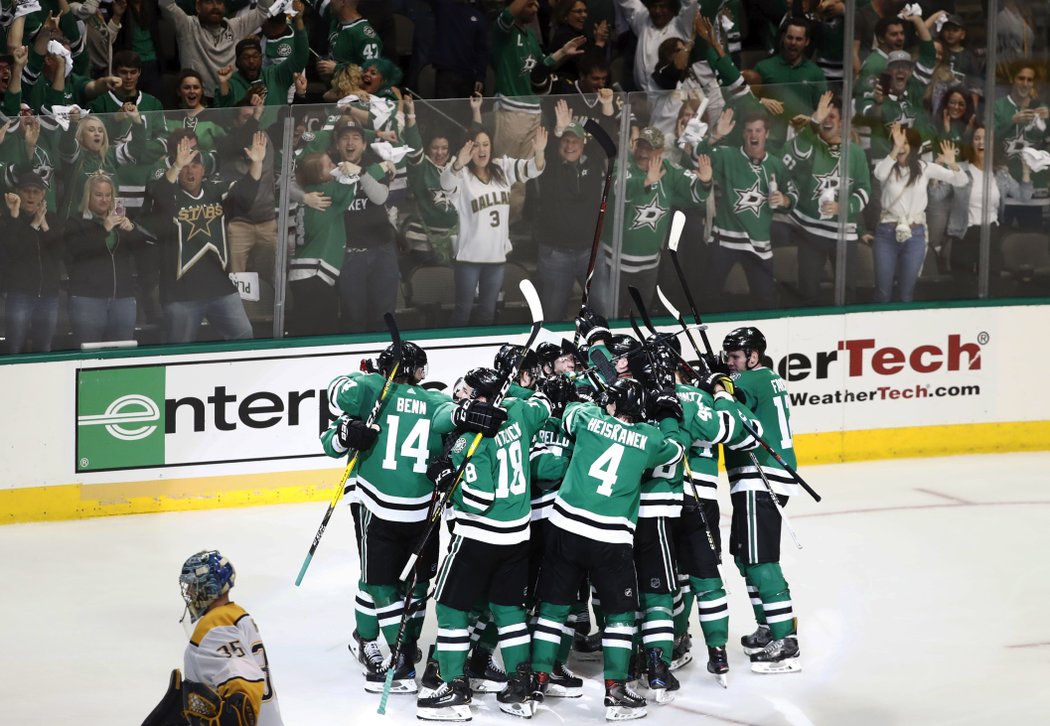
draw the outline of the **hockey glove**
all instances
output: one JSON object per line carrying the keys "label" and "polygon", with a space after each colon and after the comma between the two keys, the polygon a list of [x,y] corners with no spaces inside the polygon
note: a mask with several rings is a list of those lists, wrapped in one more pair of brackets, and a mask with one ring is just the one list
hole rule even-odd
{"label": "hockey glove", "polygon": [[673,418],[681,421],[683,417],[682,403],[673,389],[665,389],[652,394],[654,417],[658,420],[663,420],[669,418]]}
{"label": "hockey glove", "polygon": [[443,495],[451,487],[455,479],[456,468],[448,457],[443,456],[435,459],[428,465],[426,474],[428,478],[434,485],[437,492]]}
{"label": "hockey glove", "polygon": [[575,322],[580,336],[589,345],[599,342],[607,344],[610,336],[607,319],[584,304],[580,310]]}
{"label": "hockey glove", "polygon": [[253,706],[244,693],[238,692],[224,699],[214,690],[206,684],[185,680],[183,684],[183,714],[191,726],[254,726],[256,722],[256,714]]}
{"label": "hockey glove", "polygon": [[345,449],[353,449],[357,451],[365,451],[373,446],[379,433],[379,428],[375,425],[369,426],[364,420],[344,415],[339,418],[339,425],[336,438],[339,445]]}
{"label": "hockey glove", "polygon": [[507,419],[507,411],[501,407],[487,402],[474,399],[468,399],[459,405],[453,412],[453,424],[457,427],[467,431],[479,433],[486,437],[494,437],[502,425]]}

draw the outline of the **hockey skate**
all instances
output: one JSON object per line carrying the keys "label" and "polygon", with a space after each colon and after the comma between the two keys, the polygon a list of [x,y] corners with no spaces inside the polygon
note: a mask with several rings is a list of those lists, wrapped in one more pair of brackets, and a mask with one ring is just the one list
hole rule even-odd
{"label": "hockey skate", "polygon": [[687,632],[674,640],[670,670],[674,672],[691,662],[693,658],[691,651],[691,637]]}
{"label": "hockey skate", "polygon": [[507,686],[508,676],[495,660],[492,653],[479,648],[474,650],[465,665],[464,672],[469,681],[472,691],[478,693],[499,693]]}
{"label": "hockey skate", "polygon": [[596,661],[602,658],[601,632],[586,635],[576,632],[573,641],[573,649],[578,659],[584,661]]}
{"label": "hockey skate", "polygon": [[741,644],[746,655],[752,655],[762,651],[773,639],[768,625],[762,624],[757,627],[755,632],[741,637]]}
{"label": "hockey skate", "polygon": [[378,675],[381,681],[385,676],[384,656],[377,641],[366,641],[354,630],[353,639],[348,647],[357,660],[362,672],[367,678],[371,675]]}
{"label": "hockey skate", "polygon": [[647,683],[650,697],[659,704],[669,703],[674,700],[674,692],[680,688],[680,684],[670,672],[668,665],[663,661],[660,648],[651,648],[646,651],[647,675]]}
{"label": "hockey skate", "polygon": [[[415,666],[412,658],[406,656],[403,650],[399,655],[394,672],[390,694],[416,694],[418,689],[415,679]],[[383,693],[386,677],[386,668],[376,674],[370,673],[366,674],[365,691],[373,693]],[[412,644],[413,650],[416,645]]]}
{"label": "hockey skate", "polygon": [[550,674],[545,672],[537,672],[533,674],[531,684],[532,692],[531,696],[533,701],[538,704],[543,702],[548,690],[550,683]]}
{"label": "hockey skate", "polygon": [[782,639],[772,640],[762,651],[751,656],[751,667],[754,672],[768,674],[775,674],[795,672],[801,671],[800,654],[796,635],[791,635]]}
{"label": "hockey skate", "polygon": [[606,720],[611,721],[631,720],[647,716],[646,700],[630,689],[625,680],[606,680],[606,692],[604,700]]}
{"label": "hockey skate", "polygon": [[471,695],[469,684],[466,678],[462,676],[447,682],[442,682],[430,696],[417,698],[417,708],[416,715],[418,719],[436,721],[468,721],[472,718],[470,709]]}
{"label": "hockey skate", "polygon": [[431,644],[428,654],[426,666],[420,681],[419,698],[425,698],[431,695],[440,687],[442,680],[440,676],[439,664],[435,656],[435,646]]}
{"label": "hockey skate", "polygon": [[530,665],[522,662],[518,667],[515,673],[508,677],[506,687],[496,695],[501,712],[524,718],[531,718],[535,714],[537,702],[533,700],[532,675]]}
{"label": "hockey skate", "polygon": [[563,664],[556,661],[549,676],[549,684],[546,691],[546,696],[562,698],[577,698],[583,695],[583,681]]}
{"label": "hockey skate", "polygon": [[725,646],[717,646],[715,647],[708,647],[709,659],[707,665],[708,672],[712,674],[718,682],[724,688],[728,688],[727,675],[729,668]]}

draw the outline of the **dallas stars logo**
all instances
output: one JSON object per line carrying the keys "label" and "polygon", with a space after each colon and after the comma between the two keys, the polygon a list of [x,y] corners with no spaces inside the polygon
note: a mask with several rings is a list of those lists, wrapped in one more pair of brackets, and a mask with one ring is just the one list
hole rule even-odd
{"label": "dallas stars logo", "polygon": [[837,190],[840,182],[840,178],[837,167],[825,174],[815,174],[814,177],[817,183],[812,196],[813,200],[818,200],[823,192],[829,189]]}
{"label": "dallas stars logo", "polygon": [[1025,136],[1025,128],[1020,126],[1016,126],[1014,134],[1004,138],[1003,143],[1005,149],[1008,156],[1012,157],[1020,154],[1023,149],[1030,146]]}
{"label": "dallas stars logo", "polygon": [[531,72],[537,64],[537,59],[531,54],[523,60],[522,67],[522,71],[526,74],[530,74]]}
{"label": "dallas stars logo", "polygon": [[439,188],[432,190],[432,202],[435,207],[446,209],[452,209],[452,200],[449,192]]}
{"label": "dallas stars logo", "polygon": [[668,211],[660,206],[659,201],[659,195],[657,192],[647,204],[635,206],[635,218],[630,229],[633,230],[647,227],[654,231],[662,218]]}
{"label": "dallas stars logo", "polygon": [[[225,242],[225,231],[222,223],[223,209],[221,203],[214,203],[181,208],[173,221],[179,226],[179,267],[176,278],[180,278],[210,251],[219,258],[222,268],[225,269],[227,261],[227,248]],[[218,240],[213,236],[212,225],[218,219]]]}
{"label": "dallas stars logo", "polygon": [[733,188],[733,190],[736,195],[736,201],[734,205],[734,213],[740,214],[746,211],[752,213],[757,217],[761,216],[762,209],[765,205],[767,201],[767,196],[760,190],[760,182],[756,179],[754,183],[750,188],[742,189]]}

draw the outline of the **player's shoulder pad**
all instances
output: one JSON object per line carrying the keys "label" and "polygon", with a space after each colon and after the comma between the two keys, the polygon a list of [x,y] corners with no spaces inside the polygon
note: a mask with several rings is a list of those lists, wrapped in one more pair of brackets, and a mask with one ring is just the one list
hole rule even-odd
{"label": "player's shoulder pad", "polygon": [[248,613],[240,606],[232,601],[223,605],[210,609],[197,623],[190,641],[195,645],[199,645],[210,631],[216,628],[236,625],[243,617],[247,617]]}

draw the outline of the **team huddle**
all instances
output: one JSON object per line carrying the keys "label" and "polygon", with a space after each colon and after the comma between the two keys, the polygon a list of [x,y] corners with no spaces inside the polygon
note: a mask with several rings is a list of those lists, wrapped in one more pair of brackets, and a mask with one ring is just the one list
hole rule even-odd
{"label": "team huddle", "polygon": [[[470,721],[473,695],[494,692],[501,711],[530,719],[541,701],[582,696],[584,683],[566,665],[569,656],[603,659],[606,720],[644,718],[648,700],[666,704],[680,687],[673,671],[692,661],[689,622],[694,601],[707,651],[707,671],[727,686],[728,603],[720,563],[717,447],[721,446],[733,505],[729,551],[745,581],[759,627],[740,640],[754,672],[783,673],[800,670],[796,617],[779,561],[783,505],[797,492],[786,386],[767,365],[765,337],[754,327],[737,328],[726,337],[720,357],[709,354],[687,363],[675,335],[653,334],[643,340],[610,333],[606,320],[584,306],[576,322],[582,345],[543,343],[536,350],[504,344],[491,367],[473,368],[447,394],[426,388],[427,354],[415,343],[395,341],[368,370],[339,376],[329,385],[329,401],[342,412],[320,438],[331,457],[359,457],[348,487],[361,562],[351,649],[365,676],[365,691],[387,694],[415,694],[419,720]],[[216,649],[222,629],[249,628],[259,644],[233,660],[258,663],[255,676],[231,670],[194,686],[200,713],[213,715],[211,721],[183,708],[190,724],[282,724],[261,643],[249,616],[228,600],[233,568],[216,552],[191,557],[183,570],[184,596],[198,626],[185,656],[188,680],[195,660],[232,659]],[[415,666],[424,660],[419,637],[432,587],[438,630],[418,683]],[[451,538],[441,558],[435,527],[443,516]]]}

